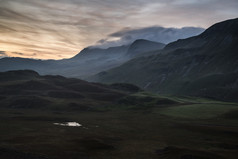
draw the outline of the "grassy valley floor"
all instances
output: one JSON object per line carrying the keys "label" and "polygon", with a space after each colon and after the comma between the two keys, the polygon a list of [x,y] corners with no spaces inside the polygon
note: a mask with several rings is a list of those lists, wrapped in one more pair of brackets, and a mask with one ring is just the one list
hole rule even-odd
{"label": "grassy valley floor", "polygon": [[[0,108],[0,158],[9,159],[63,159],[67,158],[74,159],[146,159],[156,159],[160,158],[165,159],[211,159],[215,158],[228,159],[236,159],[238,155],[238,104],[221,102],[203,99],[186,97],[181,98],[173,97],[160,98],[156,96],[143,93],[139,93],[123,98],[119,105],[103,106],[100,109],[92,111],[73,111],[24,109]],[[53,124],[57,122],[67,122],[72,121],[82,124],[80,127],[70,127],[55,125]],[[134,101],[132,100],[140,101],[140,103],[127,104]],[[157,99],[155,103],[151,102],[150,98]]]}

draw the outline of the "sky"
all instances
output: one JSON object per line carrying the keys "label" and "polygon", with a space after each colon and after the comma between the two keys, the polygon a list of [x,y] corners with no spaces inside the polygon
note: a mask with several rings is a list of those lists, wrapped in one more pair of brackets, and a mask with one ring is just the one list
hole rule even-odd
{"label": "sky", "polygon": [[108,47],[127,44],[135,40],[140,38],[167,43],[180,38],[184,38],[202,33],[203,28],[207,28],[217,22],[238,17],[238,0],[130,0],[38,0],[0,0],[0,57],[18,57],[42,59],[55,59],[70,58],[87,46]]}

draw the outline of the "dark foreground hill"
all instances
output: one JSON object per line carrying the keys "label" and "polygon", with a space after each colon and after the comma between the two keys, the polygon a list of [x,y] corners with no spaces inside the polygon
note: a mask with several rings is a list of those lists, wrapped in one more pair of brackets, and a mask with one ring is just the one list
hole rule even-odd
{"label": "dark foreground hill", "polygon": [[120,82],[133,83],[147,90],[159,93],[166,94],[189,95],[200,96],[220,99],[225,100],[233,100],[237,101],[238,91],[238,19],[232,19],[213,25],[200,35],[186,39],[177,41],[169,44],[164,48],[160,54],[152,56],[134,59],[118,67],[105,72],[103,72],[91,78],[92,81],[104,82],[105,83]]}
{"label": "dark foreground hill", "polygon": [[128,95],[132,93],[140,91],[138,87],[128,84],[121,84],[105,85],[94,83],[90,83],[82,80],[70,78],[66,78],[61,76],[41,76],[36,72],[29,70],[24,70],[20,71],[12,71],[0,73],[0,97],[1,107],[6,108],[12,108],[45,109],[53,109],[76,110],[89,110],[103,106],[111,104],[119,99]]}

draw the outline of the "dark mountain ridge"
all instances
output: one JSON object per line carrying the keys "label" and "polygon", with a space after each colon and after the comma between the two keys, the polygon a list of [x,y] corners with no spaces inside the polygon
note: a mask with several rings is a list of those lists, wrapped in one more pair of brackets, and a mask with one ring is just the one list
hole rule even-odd
{"label": "dark mountain ridge", "polygon": [[207,29],[201,34],[200,35],[185,39],[179,40],[176,41],[169,44],[165,47],[165,50],[172,50],[180,48],[191,48],[198,47],[196,48],[202,47],[205,45],[213,45],[217,47],[230,47],[231,44],[237,40],[238,32],[237,28],[236,28],[238,25],[238,20],[236,19],[231,19],[233,20],[229,20],[218,23],[213,25],[209,28]]}
{"label": "dark mountain ridge", "polygon": [[218,23],[212,26],[200,35],[186,39],[176,41],[167,45],[159,54],[152,56],[134,59],[118,67],[92,77],[91,80],[105,83],[120,82],[133,83],[143,88],[154,92],[166,94],[186,95],[205,96],[203,97],[217,98],[227,100],[237,100],[236,98],[238,94],[238,40],[238,18]]}

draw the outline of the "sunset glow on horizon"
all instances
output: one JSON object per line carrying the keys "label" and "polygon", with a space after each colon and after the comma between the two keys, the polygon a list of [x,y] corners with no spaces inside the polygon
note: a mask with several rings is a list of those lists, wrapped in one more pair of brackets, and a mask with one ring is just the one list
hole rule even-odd
{"label": "sunset glow on horizon", "polygon": [[238,14],[238,0],[227,1],[223,0],[136,0],[132,1],[122,0],[58,0],[0,0],[0,31],[1,35],[0,44],[0,57],[19,57],[41,59],[60,59],[73,57],[84,48],[88,46],[97,45],[99,40],[107,39],[114,41],[120,40],[121,37],[114,37],[108,38],[109,35],[122,30],[129,29],[129,30],[157,26],[180,28],[189,26],[196,27],[206,28],[217,22],[228,19],[236,18]]}

